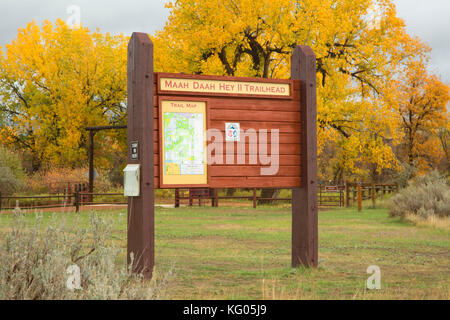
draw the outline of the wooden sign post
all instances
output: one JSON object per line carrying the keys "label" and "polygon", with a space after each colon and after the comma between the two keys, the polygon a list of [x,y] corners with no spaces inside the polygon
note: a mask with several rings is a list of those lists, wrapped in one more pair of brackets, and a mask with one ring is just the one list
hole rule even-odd
{"label": "wooden sign post", "polygon": [[316,96],[316,58],[311,48],[307,46],[297,46],[294,50],[291,60],[291,78],[301,80],[302,82],[302,91],[300,103],[301,123],[302,128],[301,133],[301,170],[302,186],[292,189],[292,266],[295,267],[301,265],[317,267],[318,263],[318,214],[317,191],[317,134],[316,123],[317,119]]}
{"label": "wooden sign post", "polygon": [[315,56],[309,47],[300,46],[295,49],[292,58],[292,79],[288,80],[161,73],[153,73],[153,46],[147,35],[142,33],[133,33],[128,48],[128,165],[140,165],[139,194],[128,199],[128,262],[132,263],[133,271],[143,273],[145,277],[151,277],[154,264],[154,188],[208,187],[213,188],[293,188],[292,219],[292,266],[317,266],[318,241],[317,236],[317,189]]}
{"label": "wooden sign post", "polygon": [[[127,263],[132,266],[132,272],[141,273],[147,278],[151,278],[154,265],[154,148],[153,140],[154,136],[154,84],[153,61],[153,45],[146,33],[133,33],[128,46],[127,81],[128,96],[127,103],[127,128],[128,164],[140,164],[141,168],[140,175],[140,196],[128,198],[128,222]],[[133,152],[132,147],[136,148],[137,143],[137,156],[133,156],[136,152]]]}

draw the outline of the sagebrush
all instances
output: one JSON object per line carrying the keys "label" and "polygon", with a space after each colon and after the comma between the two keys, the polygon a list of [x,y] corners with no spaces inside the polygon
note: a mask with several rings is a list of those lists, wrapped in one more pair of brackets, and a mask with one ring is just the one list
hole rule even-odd
{"label": "sagebrush", "polygon": [[446,181],[445,177],[441,176],[436,170],[426,175],[419,176],[409,182],[408,186],[392,197],[390,204],[390,215],[404,217],[407,215],[415,215],[426,219],[430,216],[446,217],[450,215],[450,186]]}
{"label": "sagebrush", "polygon": [[[146,281],[139,275],[131,273],[125,264],[120,265],[117,261],[122,248],[117,247],[109,238],[112,221],[103,219],[92,212],[89,227],[85,229],[78,228],[77,220],[69,225],[56,216],[49,227],[43,227],[40,216],[36,217],[34,225],[28,227],[22,214],[16,212],[15,216],[7,234],[2,239],[0,245],[0,300],[9,299],[158,299],[164,296],[167,283],[172,275],[170,271],[161,276],[155,272],[152,281]],[[80,269],[80,289],[71,289],[66,285],[69,280],[68,268],[75,265]]]}

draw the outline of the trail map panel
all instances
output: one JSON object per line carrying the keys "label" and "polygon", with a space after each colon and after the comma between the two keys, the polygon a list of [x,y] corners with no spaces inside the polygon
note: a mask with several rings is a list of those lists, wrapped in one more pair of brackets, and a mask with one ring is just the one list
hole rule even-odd
{"label": "trail map panel", "polygon": [[182,185],[207,185],[208,181],[207,177],[206,130],[206,102],[202,101],[193,101],[161,100],[161,133],[162,161],[161,172],[162,180],[161,184],[167,186]]}

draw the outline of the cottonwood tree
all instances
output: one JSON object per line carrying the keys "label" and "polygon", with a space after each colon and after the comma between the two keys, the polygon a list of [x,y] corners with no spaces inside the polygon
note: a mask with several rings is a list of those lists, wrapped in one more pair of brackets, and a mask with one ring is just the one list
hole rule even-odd
{"label": "cottonwood tree", "polygon": [[388,0],[258,0],[179,0],[166,4],[170,11],[169,19],[164,28],[153,37],[155,44],[155,67],[159,71],[236,76],[251,76],[269,78],[290,78],[290,56],[295,45],[309,45],[316,55],[318,94],[318,149],[320,155],[325,141],[334,143],[337,148],[335,161],[341,177],[367,173],[361,163],[371,163],[379,170],[395,167],[397,162],[389,142],[395,139],[395,121],[392,117],[390,107],[383,99],[384,93],[391,88],[391,83],[403,64],[410,59],[426,55],[428,48],[416,38],[412,38],[406,33],[404,22],[397,17],[394,4]]}
{"label": "cottonwood tree", "polygon": [[391,95],[392,105],[400,119],[400,123],[399,130],[402,135],[399,144],[400,149],[399,156],[401,160],[416,168],[420,171],[424,171],[431,168],[436,167],[440,160],[448,155],[448,148],[446,144],[446,128],[449,122],[447,110],[447,106],[450,100],[450,87],[441,82],[439,78],[435,75],[428,73],[426,67],[422,61],[412,61],[406,67],[403,74],[396,82],[396,86]]}
{"label": "cottonwood tree", "polygon": [[[62,20],[57,20],[54,24],[46,20],[41,27],[32,21],[24,29],[19,29],[17,37],[0,52],[0,112],[6,116],[6,121],[0,129],[0,141],[5,144],[13,144],[17,147],[32,153],[36,169],[44,162],[67,166],[77,166],[84,163],[87,157],[87,132],[83,129],[87,126],[126,123],[126,51],[127,39],[121,35],[115,36],[98,32],[91,32],[86,28],[71,29]],[[104,138],[101,143],[107,143],[109,150],[121,150],[121,146],[110,139]]]}

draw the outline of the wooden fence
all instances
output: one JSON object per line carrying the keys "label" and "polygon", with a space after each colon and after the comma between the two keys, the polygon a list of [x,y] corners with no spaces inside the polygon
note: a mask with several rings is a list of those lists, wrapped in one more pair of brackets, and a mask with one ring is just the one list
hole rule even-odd
{"label": "wooden fence", "polygon": [[44,184],[47,188],[50,195],[69,195],[73,194],[77,190],[83,190],[87,191],[88,189],[88,184],[85,182],[62,181],[60,182],[51,182]]}
{"label": "wooden fence", "polygon": [[[76,212],[79,212],[80,206],[91,205],[107,205],[128,204],[124,201],[107,201],[103,199],[111,197],[117,198],[119,197],[123,200],[123,193],[90,193],[84,190],[77,189],[73,194],[61,195],[18,196],[2,196],[0,193],[0,210],[10,210],[18,208],[21,209],[38,209],[55,208],[74,207]],[[98,200],[93,201],[94,197]]]}
{"label": "wooden fence", "polygon": [[376,202],[376,199],[383,195],[398,192],[399,189],[398,184],[383,184],[361,183],[346,183],[345,194],[345,206],[348,207],[351,205],[356,205],[361,206],[360,201],[372,199],[373,206]]}
{"label": "wooden fence", "polygon": [[[254,209],[256,208],[259,200],[280,201],[291,201],[291,198],[265,198],[257,196],[257,190],[261,189],[252,188],[250,196],[219,196],[219,189],[203,188],[187,188],[185,189],[175,189],[175,207],[179,207],[182,200],[188,200],[187,204],[191,206],[198,201],[198,205],[201,205],[207,201],[211,201],[211,206],[218,207],[220,200],[245,200],[252,201]],[[340,185],[332,185],[334,186],[320,184],[318,190],[318,205],[321,207],[343,207],[358,204],[358,183],[347,183]],[[398,184],[379,184],[361,183],[361,201],[371,199],[375,204],[375,199],[381,195],[398,191]]]}
{"label": "wooden fence", "polygon": [[[266,200],[274,202],[283,201],[291,202],[292,198],[291,197],[287,198],[275,197],[270,198],[257,196],[257,191],[263,189],[257,188],[251,189],[251,195],[218,195],[221,189],[201,188],[186,188],[184,189],[175,189],[175,207],[179,207],[182,200],[187,200],[186,204],[190,206],[197,202],[199,206],[207,202],[211,201],[211,206],[215,207],[219,207],[219,200],[245,200],[252,201],[253,208],[256,208],[260,200]],[[344,195],[341,191],[336,194],[325,194],[324,187],[320,186],[318,196],[319,206],[344,206]]]}
{"label": "wooden fence", "polygon": [[238,200],[245,200],[252,201],[253,205],[253,208],[256,208],[259,200],[286,201],[291,201],[291,198],[270,198],[258,197],[256,188],[251,189],[251,196],[219,196],[219,189],[203,188],[191,188],[187,189],[175,189],[175,207],[179,207],[182,199],[188,199],[188,205],[192,207],[194,200],[198,201],[200,207],[204,201],[211,201],[211,206],[215,207],[219,207],[219,200],[227,200],[231,199]]}
{"label": "wooden fence", "polygon": [[[122,193],[89,193],[86,184],[76,184],[73,193],[32,196],[2,196],[0,192],[0,210],[8,210],[17,208],[26,209],[36,209],[70,207],[75,207],[75,211],[79,212],[80,207],[84,205],[106,205],[127,204]],[[319,185],[318,192],[318,203],[320,207],[347,207],[357,205],[360,210],[362,201],[371,199],[374,205],[377,198],[386,194],[398,191],[398,184],[347,183],[342,185]],[[219,189],[203,188],[191,188],[189,189],[175,189],[175,207],[179,207],[182,200],[187,200],[187,205],[192,206],[196,201],[200,205],[205,204],[210,201],[213,207],[219,207],[219,200],[243,200],[252,201],[253,208],[256,208],[259,200],[267,200],[275,202],[282,201],[290,202],[292,198],[265,198],[257,196],[257,191],[262,189],[250,189],[252,195],[237,196],[219,195]],[[115,197],[115,201],[108,201],[106,199]]]}
{"label": "wooden fence", "polygon": [[334,185],[330,186],[330,185],[319,184],[318,191],[318,205],[321,207],[340,207],[344,206],[345,192],[345,185]]}

